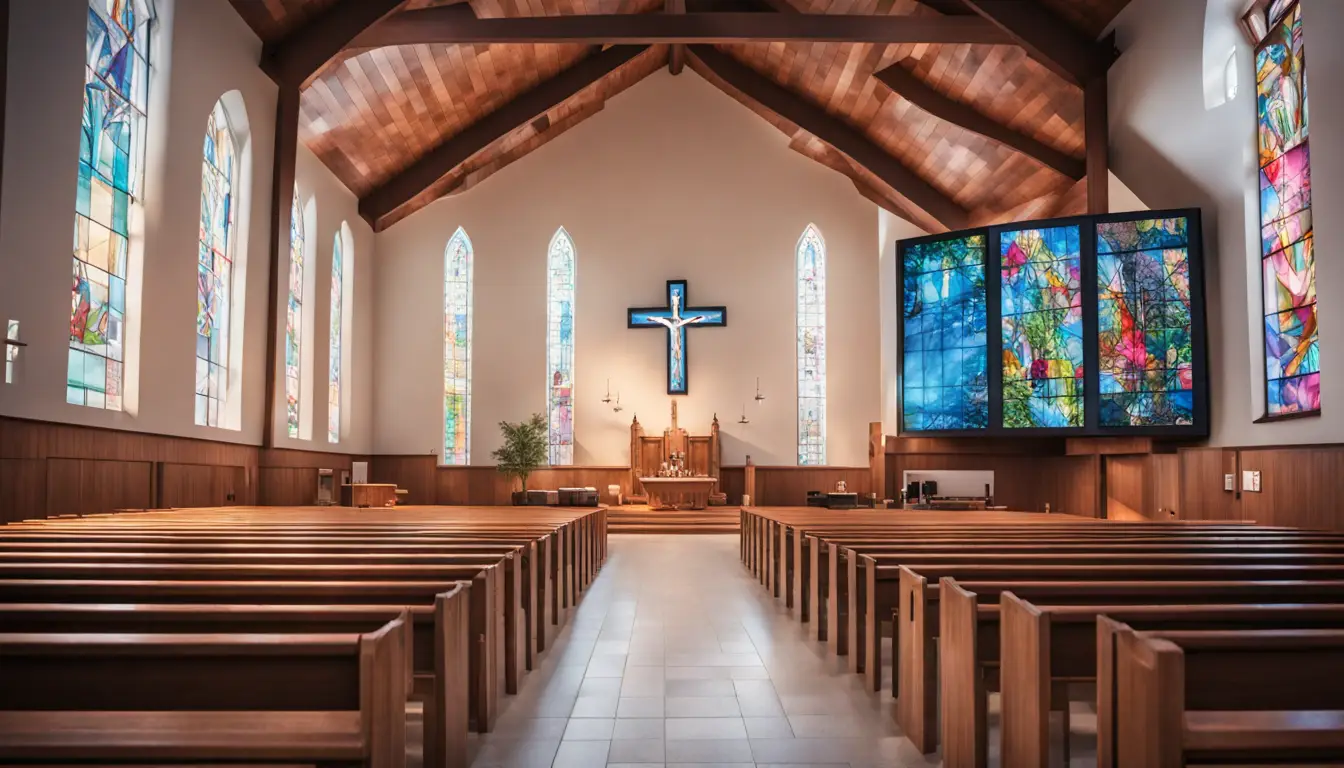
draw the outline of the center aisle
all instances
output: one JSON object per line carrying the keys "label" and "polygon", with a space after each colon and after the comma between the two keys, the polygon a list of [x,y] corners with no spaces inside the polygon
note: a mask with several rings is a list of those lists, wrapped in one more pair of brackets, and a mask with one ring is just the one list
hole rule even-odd
{"label": "center aisle", "polygon": [[482,737],[474,768],[592,768],[601,766],[711,764],[736,766],[805,765],[844,767],[937,765],[936,758],[920,756],[894,725],[890,695],[863,692],[860,677],[844,672],[835,659],[826,659],[824,648],[805,639],[802,626],[785,615],[741,565],[736,535],[614,535],[609,538],[609,559],[541,668],[529,676],[521,695],[509,703],[494,732]]}

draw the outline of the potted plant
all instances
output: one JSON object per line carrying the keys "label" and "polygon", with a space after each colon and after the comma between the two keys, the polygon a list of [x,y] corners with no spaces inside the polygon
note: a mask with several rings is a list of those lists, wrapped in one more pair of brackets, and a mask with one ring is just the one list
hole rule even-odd
{"label": "potted plant", "polygon": [[527,505],[527,480],[532,472],[548,462],[548,423],[543,415],[535,412],[528,421],[513,423],[502,420],[499,424],[505,444],[491,453],[499,472],[509,478],[520,480],[522,490],[512,492],[513,505]]}

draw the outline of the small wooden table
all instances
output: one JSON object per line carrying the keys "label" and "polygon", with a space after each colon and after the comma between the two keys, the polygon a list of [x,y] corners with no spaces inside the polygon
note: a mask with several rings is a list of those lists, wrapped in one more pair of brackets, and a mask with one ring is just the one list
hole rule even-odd
{"label": "small wooden table", "polygon": [[395,507],[398,486],[394,484],[343,484],[341,488],[341,506],[356,507]]}
{"label": "small wooden table", "polygon": [[649,497],[649,504],[656,509],[704,509],[708,504],[709,497],[717,483],[717,478],[709,477],[645,477],[640,479]]}

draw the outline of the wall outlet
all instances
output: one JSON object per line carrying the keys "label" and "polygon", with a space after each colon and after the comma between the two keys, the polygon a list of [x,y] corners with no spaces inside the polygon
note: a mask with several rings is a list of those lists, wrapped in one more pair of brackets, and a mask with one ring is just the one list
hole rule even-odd
{"label": "wall outlet", "polygon": [[1261,492],[1261,472],[1257,470],[1243,470],[1242,475],[1242,488],[1243,492]]}
{"label": "wall outlet", "polygon": [[1224,474],[1224,491],[1235,491],[1235,475],[1231,473]]}

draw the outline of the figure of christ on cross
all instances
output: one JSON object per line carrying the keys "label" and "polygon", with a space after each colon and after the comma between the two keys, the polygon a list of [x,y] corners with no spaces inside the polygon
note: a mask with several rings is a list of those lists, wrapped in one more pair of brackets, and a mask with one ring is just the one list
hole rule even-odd
{"label": "figure of christ on cross", "polygon": [[687,307],[687,280],[668,280],[667,285],[668,307],[642,308],[632,308],[628,310],[628,328],[665,328],[667,333],[667,394],[672,395],[687,394],[689,384],[687,346],[687,327],[724,327],[727,323],[726,307]]}

